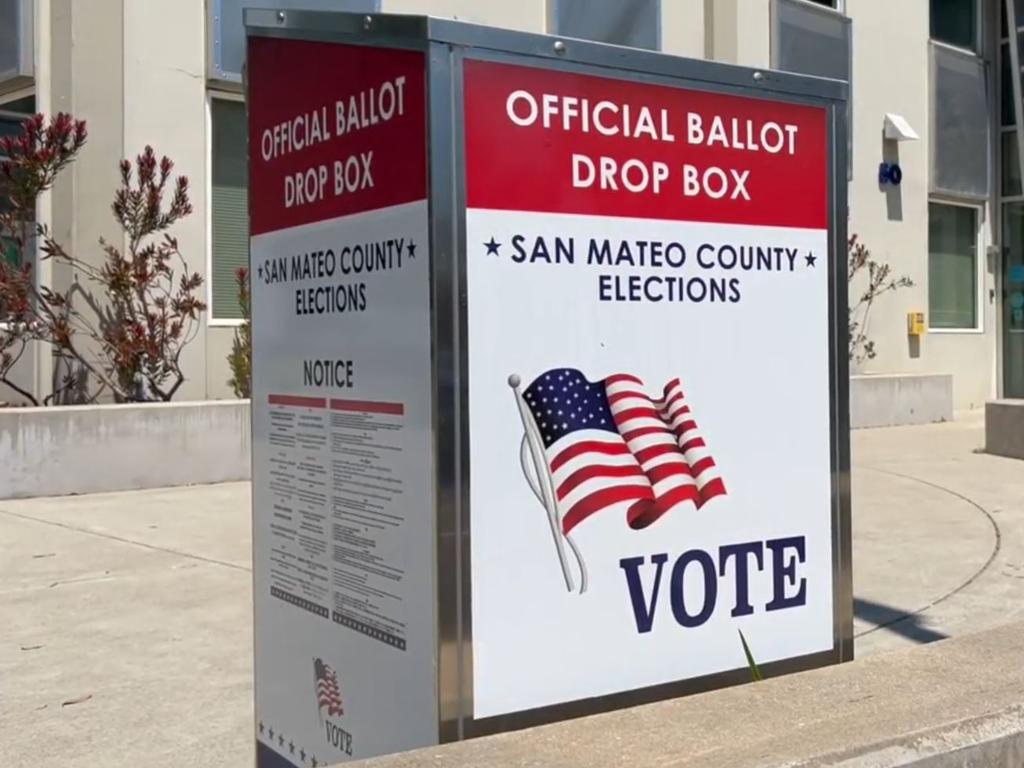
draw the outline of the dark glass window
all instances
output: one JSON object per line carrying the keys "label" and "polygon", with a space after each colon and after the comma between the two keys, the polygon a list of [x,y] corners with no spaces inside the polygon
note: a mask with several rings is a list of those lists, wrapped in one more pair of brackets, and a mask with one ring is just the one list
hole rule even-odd
{"label": "dark glass window", "polygon": [[977,0],[930,0],[930,20],[931,38],[938,41],[973,50],[977,49],[978,33],[978,17]]}

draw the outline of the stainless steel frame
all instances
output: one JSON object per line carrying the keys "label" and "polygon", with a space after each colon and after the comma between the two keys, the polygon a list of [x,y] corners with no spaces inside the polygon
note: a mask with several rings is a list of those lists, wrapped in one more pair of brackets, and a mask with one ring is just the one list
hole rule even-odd
{"label": "stainless steel frame", "polygon": [[655,52],[485,27],[442,19],[408,16],[252,10],[245,15],[249,35],[417,49],[427,52],[432,325],[436,486],[436,563],[439,741],[445,742],[628,706],[743,682],[750,678],[745,668],[689,680],[480,720],[473,719],[471,588],[469,564],[470,541],[468,355],[466,344],[466,261],[462,70],[465,59],[482,59],[821,106],[827,109],[832,148],[829,157],[829,275],[833,584],[833,648],[827,651],[764,665],[765,674],[775,675],[853,659],[853,649],[846,259],[847,183],[846,82],[684,59]]}

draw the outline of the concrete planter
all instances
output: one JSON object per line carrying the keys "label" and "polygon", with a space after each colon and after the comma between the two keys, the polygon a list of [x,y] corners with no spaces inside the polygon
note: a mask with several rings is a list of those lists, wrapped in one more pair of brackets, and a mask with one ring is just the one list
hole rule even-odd
{"label": "concrete planter", "polygon": [[142,404],[0,409],[0,499],[75,494],[243,480],[250,478],[250,405],[248,400]]}
{"label": "concrete planter", "polygon": [[851,427],[857,428],[921,424],[953,420],[953,382],[951,374],[865,374],[850,376],[850,409]]}
{"label": "concrete planter", "polygon": [[986,402],[985,413],[985,452],[1012,458],[1024,459],[1024,399],[1005,399]]}

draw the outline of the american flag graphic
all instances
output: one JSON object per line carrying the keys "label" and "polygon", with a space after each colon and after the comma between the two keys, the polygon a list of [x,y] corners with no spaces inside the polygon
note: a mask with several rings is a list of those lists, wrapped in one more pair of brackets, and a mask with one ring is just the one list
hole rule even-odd
{"label": "american flag graphic", "polygon": [[520,395],[540,439],[554,495],[562,534],[567,536],[578,524],[601,511],[621,509],[629,526],[637,530],[649,526],[664,515],[691,503],[698,507],[727,490],[699,429],[678,378],[665,384],[660,399],[651,399],[639,377],[620,373],[593,383],[577,369],[562,368],[549,370],[536,378]]}
{"label": "american flag graphic", "polygon": [[335,671],[319,658],[314,658],[315,683],[318,706],[321,713],[326,709],[327,714],[331,716],[340,716],[344,715],[340,690]]}

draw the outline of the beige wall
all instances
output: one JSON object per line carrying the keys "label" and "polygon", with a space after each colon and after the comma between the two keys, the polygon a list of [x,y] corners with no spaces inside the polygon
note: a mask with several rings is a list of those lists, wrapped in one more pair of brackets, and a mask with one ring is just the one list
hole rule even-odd
{"label": "beige wall", "polygon": [[667,53],[692,58],[705,58],[705,0],[674,0],[670,2],[663,2],[661,16],[661,36],[662,50]]}
{"label": "beige wall", "polygon": [[[44,63],[37,65],[37,108],[49,114],[64,110],[88,122],[89,139],[77,159],[59,178],[47,200],[45,195],[40,213],[42,220],[48,221],[55,237],[70,253],[96,266],[105,258],[98,241],[103,238],[120,246],[120,234],[109,209],[118,181],[118,163],[123,154],[122,104],[123,100],[122,17],[120,0],[49,0],[48,5],[50,34],[46,45],[36,45],[41,53],[49,52]],[[37,266],[42,279],[60,290],[66,290],[73,278],[70,268],[42,260]],[[46,381],[51,374],[49,349],[41,346],[38,358],[40,382]],[[82,293],[72,295],[72,300],[83,304],[87,293],[102,302],[104,296],[90,283],[80,282]],[[48,396],[52,387],[40,383],[39,394]],[[80,338],[80,348],[89,349]]]}
{"label": "beige wall", "polygon": [[[124,7],[124,140],[126,151],[134,155],[150,143],[159,154],[166,154],[175,161],[177,173],[188,175],[191,181],[191,197],[195,213],[175,226],[174,233],[191,269],[205,276],[207,244],[205,215],[207,166],[206,125],[206,69],[205,5],[203,0],[125,0]],[[206,398],[206,336],[205,327],[187,348],[181,365],[188,378],[177,395],[177,400]]]}
{"label": "beige wall", "polygon": [[769,66],[770,58],[769,12],[770,0],[704,0],[705,30],[705,50],[707,58],[717,61],[761,68]]}
{"label": "beige wall", "polygon": [[[940,332],[927,334],[918,344],[906,334],[906,313],[911,310],[928,311],[929,95],[929,4],[923,1],[894,3],[890,0],[846,0],[846,13],[852,20],[853,58],[852,87],[853,119],[853,177],[849,186],[849,232],[858,234],[876,259],[891,264],[894,273],[911,277],[915,286],[882,296],[870,310],[869,337],[875,341],[877,357],[856,367],[863,373],[928,372],[953,374],[955,408],[975,407],[996,394],[996,314],[987,291],[995,287],[994,276],[984,267],[983,332]],[[705,12],[715,11],[706,29],[706,47],[716,60],[758,67],[770,65],[770,0],[705,0]],[[887,112],[902,114],[921,137],[911,142],[883,142],[883,120]],[[900,188],[881,189],[876,176],[882,159],[899,162],[905,174]],[[984,232],[982,247],[992,242],[989,206],[983,206]],[[856,300],[858,284],[851,289],[851,300]]]}
{"label": "beige wall", "polygon": [[[206,274],[208,242],[207,190],[208,144],[205,13],[203,0],[53,0],[53,109],[67,108],[90,121],[91,140],[74,171],[55,192],[55,231],[82,249],[113,232],[108,208],[117,158],[138,152],[147,142],[176,160],[178,171],[191,176],[195,214],[175,231],[192,268]],[[853,21],[854,174],[850,187],[850,231],[858,233],[875,255],[915,281],[916,287],[882,297],[872,311],[870,329],[879,357],[861,367],[864,372],[952,372],[957,407],[975,406],[995,394],[996,318],[986,290],[995,286],[992,274],[986,273],[983,333],[931,333],[915,346],[904,331],[907,310],[927,310],[928,119],[928,3],[885,0],[846,0],[846,11]],[[758,67],[770,66],[770,0],[663,0],[661,41],[666,52]],[[549,22],[546,0],[501,2],[486,0],[382,0],[385,12],[427,13],[533,32],[544,32]],[[224,325],[205,328],[187,352],[185,367],[189,380],[180,393],[181,398],[230,397],[226,360],[235,328]],[[922,138],[898,145],[898,159],[906,174],[897,192],[878,188],[877,164],[896,149],[882,142],[883,114],[896,112],[906,117]],[[993,217],[985,211],[986,230]]]}
{"label": "beige wall", "polygon": [[[991,241],[989,205],[981,207],[984,221],[981,257],[984,263],[983,332],[935,332],[926,334],[918,345],[906,333],[906,312],[913,310],[928,311],[929,118],[929,9],[927,3],[902,3],[898,24],[893,21],[893,4],[887,0],[847,0],[847,11],[853,22],[854,177],[850,185],[850,233],[857,233],[876,257],[892,265],[894,272],[910,276],[915,286],[880,298],[871,310],[870,335],[876,342],[878,357],[862,365],[863,372],[932,372],[953,374],[955,408],[977,407],[995,394],[996,326],[995,305],[989,301],[989,289],[996,287],[983,250]],[[883,146],[882,128],[885,112],[901,113],[920,135],[920,140]],[[885,151],[892,152],[898,145],[898,159],[905,176],[897,191],[880,191],[876,171]],[[893,51],[891,56],[877,55],[879,51]]]}
{"label": "beige wall", "polygon": [[[389,13],[424,14],[445,17],[510,29],[539,33],[549,32],[549,0],[404,0],[382,0],[382,11]],[[662,50],[678,55],[700,58],[704,55],[704,0],[668,0],[663,2],[661,14]]]}
{"label": "beige wall", "polygon": [[382,0],[382,11],[388,13],[403,13],[429,15],[455,18],[466,21],[530,32],[544,32],[546,27],[546,5],[544,0],[500,0],[500,2],[485,2],[485,0]]}

